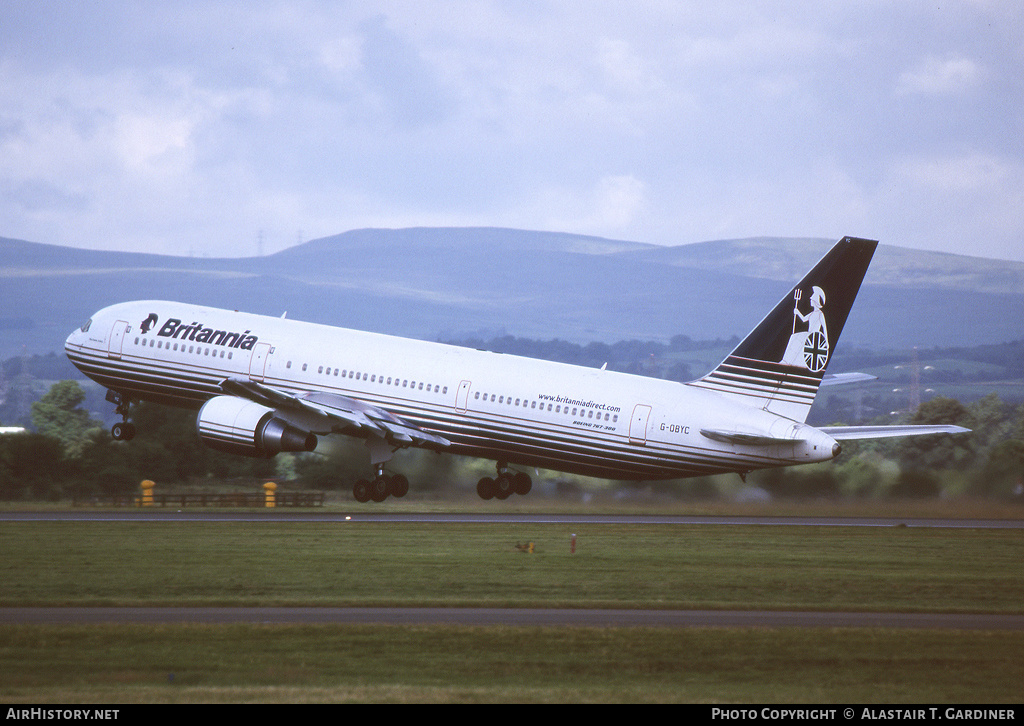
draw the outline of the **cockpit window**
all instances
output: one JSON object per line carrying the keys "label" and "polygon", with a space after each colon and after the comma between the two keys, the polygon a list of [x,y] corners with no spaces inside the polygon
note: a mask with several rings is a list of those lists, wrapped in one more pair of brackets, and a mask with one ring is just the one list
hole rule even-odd
{"label": "cockpit window", "polygon": [[89,319],[81,328],[81,332],[88,332],[90,327],[92,323],[92,319]]}

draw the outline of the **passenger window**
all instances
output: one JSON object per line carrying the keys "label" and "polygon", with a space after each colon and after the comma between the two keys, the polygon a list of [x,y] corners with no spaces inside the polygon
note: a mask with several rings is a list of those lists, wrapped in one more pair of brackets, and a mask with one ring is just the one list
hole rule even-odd
{"label": "passenger window", "polygon": [[307,365],[305,362],[302,366],[302,370],[304,373],[307,369]]}

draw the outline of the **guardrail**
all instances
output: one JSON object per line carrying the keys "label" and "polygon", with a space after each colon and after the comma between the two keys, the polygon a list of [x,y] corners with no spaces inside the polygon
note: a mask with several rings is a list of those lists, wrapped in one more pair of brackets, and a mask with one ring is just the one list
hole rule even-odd
{"label": "guardrail", "polygon": [[324,492],[286,492],[276,491],[269,500],[264,493],[213,493],[195,492],[175,494],[152,494],[145,498],[136,494],[111,496],[91,496],[73,500],[73,506],[156,507],[237,507],[262,508],[270,506],[279,507],[319,507],[324,505]]}

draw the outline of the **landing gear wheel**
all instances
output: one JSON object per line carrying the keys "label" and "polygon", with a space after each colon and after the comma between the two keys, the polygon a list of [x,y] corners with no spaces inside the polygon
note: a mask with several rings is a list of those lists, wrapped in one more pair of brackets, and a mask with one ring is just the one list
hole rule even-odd
{"label": "landing gear wheel", "polygon": [[529,493],[532,488],[532,480],[526,473],[518,472],[513,478],[513,489],[516,494],[523,496]]}
{"label": "landing gear wheel", "polygon": [[509,475],[504,473],[499,475],[495,483],[495,497],[500,500],[506,500],[513,492],[513,486],[512,477]]}
{"label": "landing gear wheel", "polygon": [[113,425],[111,429],[111,434],[113,439],[119,441],[129,441],[134,438],[136,431],[135,426],[129,422],[120,422]]}
{"label": "landing gear wheel", "polygon": [[399,498],[403,497],[408,493],[409,487],[408,479],[403,474],[396,474],[391,480],[390,488],[392,496]]}
{"label": "landing gear wheel", "polygon": [[391,490],[390,477],[381,476],[376,478],[371,482],[369,487],[370,493],[370,498],[375,502],[379,503],[385,501]]}
{"label": "landing gear wheel", "polygon": [[357,481],[353,487],[353,495],[356,500],[361,503],[367,503],[370,499],[370,485],[368,481],[362,479]]}
{"label": "landing gear wheel", "polygon": [[495,495],[495,481],[489,477],[482,477],[477,484],[477,492],[480,497],[485,500],[491,500]]}

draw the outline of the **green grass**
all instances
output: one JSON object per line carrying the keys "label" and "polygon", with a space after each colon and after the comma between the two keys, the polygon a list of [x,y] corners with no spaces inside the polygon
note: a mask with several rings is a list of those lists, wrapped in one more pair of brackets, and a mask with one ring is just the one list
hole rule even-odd
{"label": "green grass", "polygon": [[4,668],[0,699],[35,703],[240,702],[249,701],[296,702],[359,701],[390,702],[571,702],[894,703],[1017,703],[1024,676],[1024,634],[860,629],[723,629],[332,626],[0,626],[0,661]]}
{"label": "green grass", "polygon": [[[201,605],[464,606],[788,609],[1019,613],[1024,611],[1024,534],[1020,530],[678,525],[387,524],[348,522],[271,523],[267,522],[201,523],[7,522],[0,532],[0,551],[17,554],[0,562],[0,605]],[[521,553],[515,545],[533,541],[535,554]],[[577,533],[576,554],[570,554],[570,534]]]}
{"label": "green grass", "polygon": [[[235,522],[203,523],[5,522],[0,530],[0,605],[370,605],[787,609],[1021,613],[1024,609],[1024,534],[1017,530],[752,526],[490,525]],[[1024,633],[850,628],[605,628],[322,625],[140,625],[42,626],[0,625],[0,701],[42,703],[391,701],[395,702],[896,702],[1019,702],[1019,684],[1024,681]],[[535,554],[522,554],[514,545],[533,541]],[[569,537],[577,533],[577,552],[569,554]]]}

